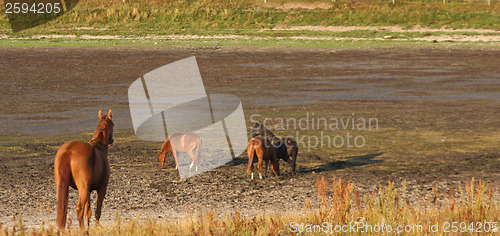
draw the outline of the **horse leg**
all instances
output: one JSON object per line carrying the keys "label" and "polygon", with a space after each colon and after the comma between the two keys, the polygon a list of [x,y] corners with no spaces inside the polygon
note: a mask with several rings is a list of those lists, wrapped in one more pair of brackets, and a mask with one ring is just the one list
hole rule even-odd
{"label": "horse leg", "polygon": [[[196,166],[198,169],[199,165],[199,160],[201,152],[202,144],[201,139],[198,139],[198,144],[197,142],[195,157],[196,155]],[[197,172],[197,169],[196,170]]]}
{"label": "horse leg", "polygon": [[275,175],[278,176],[280,175],[279,164],[279,159],[277,157],[275,152],[273,152],[273,154],[270,159],[271,159],[271,168]]}
{"label": "horse leg", "polygon": [[90,206],[91,198],[91,191],[89,191],[87,195],[87,199],[85,205],[85,215],[87,222],[87,228],[91,227],[90,226],[91,210]]}
{"label": "horse leg", "polygon": [[103,202],[107,189],[107,187],[104,187],[97,191],[97,203],[96,208],[95,217],[97,221],[98,222],[99,222],[101,215],[101,211]]}
{"label": "horse leg", "polygon": [[271,161],[267,158],[265,159],[264,160],[264,176],[267,177],[269,162]]}
{"label": "horse leg", "polygon": [[88,203],[89,193],[89,189],[88,187],[82,188],[79,187],[79,198],[77,206],[77,215],[79,223],[80,229],[84,228],[84,218],[83,220],[84,212],[85,208]]}
{"label": "horse leg", "polygon": [[[197,163],[197,159],[193,152],[193,150],[190,150],[186,153],[192,158],[192,162],[190,166],[190,171],[191,169],[195,164],[196,161]],[[198,167],[196,164],[196,172],[198,172]]]}
{"label": "horse leg", "polygon": [[197,156],[196,163],[196,171],[199,171],[197,170],[199,166],[199,156]]}
{"label": "horse leg", "polygon": [[248,148],[247,154],[248,154],[249,161],[248,162],[247,174],[250,174],[251,172],[251,179],[254,179],[253,166],[254,150],[252,148]]}
{"label": "horse leg", "polygon": [[261,179],[263,178],[261,172],[262,172],[263,162],[263,156],[258,156],[258,164],[259,178]]}
{"label": "horse leg", "polygon": [[[256,150],[256,154],[258,158],[258,164],[259,176],[261,180],[263,178],[262,173],[263,161],[267,161],[268,157],[268,151],[264,148],[265,149],[260,148]],[[267,172],[267,167],[266,170]]]}
{"label": "horse leg", "polygon": [[199,162],[199,153],[200,153],[199,151],[200,147],[195,147],[197,148],[193,149],[194,161],[192,162],[194,162],[196,167],[195,170],[197,172],[198,172]]}
{"label": "horse leg", "polygon": [[179,168],[178,161],[178,153],[177,151],[173,149],[172,152],[173,155],[175,160],[176,170],[180,169]]}

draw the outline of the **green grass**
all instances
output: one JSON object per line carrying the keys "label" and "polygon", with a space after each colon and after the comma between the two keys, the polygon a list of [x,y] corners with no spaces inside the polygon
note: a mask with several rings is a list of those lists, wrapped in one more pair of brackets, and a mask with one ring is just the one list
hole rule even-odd
{"label": "green grass", "polygon": [[464,48],[475,48],[493,50],[500,49],[500,44],[493,42],[439,42],[412,40],[399,41],[387,40],[377,40],[371,39],[363,40],[347,39],[343,40],[323,39],[278,39],[274,38],[258,39],[217,39],[213,38],[205,39],[172,39],[168,40],[164,39],[65,39],[32,39],[28,38],[8,39],[0,39],[0,47],[26,47],[39,46],[43,47],[60,46],[79,46],[83,47],[96,46],[128,46],[151,47],[196,47],[217,49],[221,47],[258,47],[256,48],[269,47],[298,48],[342,48],[346,49],[353,48],[388,48],[399,47],[418,48],[441,47]]}
{"label": "green grass", "polygon": [[[489,7],[485,1],[469,2],[453,2],[443,5],[441,1],[397,1],[396,5],[387,1],[370,1],[366,0],[350,1],[310,0],[294,1],[270,0],[266,2],[259,0],[226,0],[222,1],[208,0],[175,1],[165,0],[150,0],[146,1],[130,0],[113,0],[109,1],[83,0],[72,10],[59,18],[42,25],[16,33],[12,33],[6,14],[0,13],[0,35],[8,36],[0,40],[0,46],[159,46],[222,47],[242,46],[265,47],[300,47],[323,48],[339,47],[346,48],[373,47],[409,47],[449,46],[473,48],[498,48],[497,42],[430,42],[415,39],[432,36],[463,35],[491,36],[500,34],[496,32],[444,32],[392,32],[381,30],[356,30],[339,32],[307,30],[270,30],[277,27],[300,26],[395,26],[406,28],[417,26],[433,28],[467,29],[471,28],[496,29],[500,28],[500,6],[495,0]],[[292,2],[298,6],[321,4],[331,4],[329,9],[280,8],[283,4]],[[159,39],[154,36],[191,35],[210,37],[199,39]],[[71,35],[77,38],[53,39],[32,39],[38,35]],[[118,36],[118,39],[82,39],[83,35],[100,36]],[[250,38],[235,38],[230,36],[245,36]],[[390,40],[378,40],[390,35]],[[213,36],[227,36],[224,40]],[[2,4],[0,11],[4,11]]]}
{"label": "green grass", "polygon": [[[261,0],[225,0],[221,1],[209,0],[176,1],[158,0],[141,1],[137,0],[114,0],[106,1],[88,0],[80,2],[74,9],[62,16],[46,24],[15,34],[16,36],[50,33],[76,33],[80,31],[97,35],[104,34],[138,35],[159,34],[203,34],[207,32],[227,31],[237,35],[241,31],[256,31],[282,26],[377,26],[398,25],[404,27],[409,27],[417,25],[434,28],[475,28],[498,29],[500,22],[499,5],[497,1],[493,1],[489,7],[484,0],[471,3],[465,2],[452,2],[444,5],[441,1],[397,1],[397,4],[392,4],[388,1],[369,1],[365,0],[353,1],[340,0],[336,2],[327,0],[309,1],[286,1],[270,0],[265,3]],[[305,9],[301,8],[283,9],[274,8],[279,6],[286,2],[296,2],[308,4],[326,3],[332,6],[327,9]],[[12,35],[6,14],[0,14],[0,33]],[[76,28],[93,27],[89,30]],[[0,10],[4,12],[3,5]]]}

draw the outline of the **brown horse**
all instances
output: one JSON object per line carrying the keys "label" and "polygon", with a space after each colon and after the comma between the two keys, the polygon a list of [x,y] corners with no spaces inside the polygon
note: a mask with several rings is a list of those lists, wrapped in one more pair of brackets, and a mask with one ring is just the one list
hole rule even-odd
{"label": "brown horse", "polygon": [[265,142],[266,147],[272,146],[276,154],[277,160],[281,159],[287,162],[290,166],[292,170],[292,175],[295,171],[296,167],[296,162],[298,151],[298,145],[296,141],[291,137],[281,138],[276,137],[273,133],[262,124],[260,122],[256,122],[252,130],[251,134],[252,138],[256,137],[256,136],[260,135],[268,142]]}
{"label": "brown horse", "polygon": [[54,170],[55,180],[57,191],[57,225],[59,229],[64,230],[66,224],[66,220],[68,204],[68,186],[78,190],[79,196],[77,207],[77,214],[80,228],[84,228],[84,221],[83,216],[85,212],[88,227],[90,223],[91,212],[90,205],[90,195],[93,190],[97,190],[97,203],[95,215],[97,222],[100,218],[102,205],[106,192],[110,174],[110,169],[109,162],[107,158],[109,146],[113,143],[113,124],[112,120],[113,112],[109,110],[108,116],[102,114],[101,109],[98,114],[99,116],[99,122],[92,138],[88,143],[79,141],[71,141],[64,144],[58,149],[55,157]]}
{"label": "brown horse", "polygon": [[186,153],[192,158],[192,162],[189,170],[196,164],[196,172],[198,171],[199,163],[199,157],[200,155],[202,142],[200,137],[196,134],[192,133],[183,134],[179,132],[175,132],[175,133],[169,136],[163,144],[160,152],[158,152],[159,156],[160,167],[164,168],[163,167],[166,162],[166,154],[171,150],[175,160],[176,168],[177,169],[179,168],[178,161],[178,152]]}
{"label": "brown horse", "polygon": [[265,161],[265,167],[264,174],[267,174],[267,170],[270,160],[272,164],[271,168],[277,177],[279,174],[279,165],[278,160],[274,151],[273,148],[265,144],[267,140],[260,138],[252,138],[249,142],[247,148],[247,152],[249,159],[247,171],[247,174],[251,173],[251,179],[254,179],[253,160],[255,156],[258,158],[258,166],[259,176],[262,180],[262,162]]}

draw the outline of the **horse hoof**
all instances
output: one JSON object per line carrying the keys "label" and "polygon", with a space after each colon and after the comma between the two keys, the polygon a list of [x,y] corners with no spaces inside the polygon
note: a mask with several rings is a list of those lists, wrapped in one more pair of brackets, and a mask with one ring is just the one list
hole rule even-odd
{"label": "horse hoof", "polygon": [[263,177],[261,173],[259,173],[260,180],[261,179],[263,179]]}
{"label": "horse hoof", "polygon": [[194,165],[193,161],[190,166],[191,169]]}
{"label": "horse hoof", "polygon": [[254,173],[251,173],[251,178],[253,181],[254,177]]}

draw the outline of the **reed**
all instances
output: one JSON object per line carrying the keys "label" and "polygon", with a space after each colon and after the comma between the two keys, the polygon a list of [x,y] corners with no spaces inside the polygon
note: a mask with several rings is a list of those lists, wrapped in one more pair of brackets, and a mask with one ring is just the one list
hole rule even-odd
{"label": "reed", "polygon": [[[398,235],[396,226],[407,226],[403,234],[418,235],[428,232],[430,225],[438,224],[442,233],[447,223],[457,222],[457,233],[473,234],[470,227],[478,227],[477,222],[497,222],[497,228],[500,217],[498,202],[494,202],[494,195],[499,189],[499,184],[487,184],[482,180],[477,180],[473,178],[462,185],[457,186],[458,192],[453,187],[441,194],[434,187],[432,193],[419,199],[418,202],[409,202],[406,191],[406,181],[401,182],[399,189],[394,182],[390,182],[385,186],[380,185],[377,190],[369,193],[362,193],[358,191],[353,183],[333,175],[331,183],[323,176],[316,180],[316,186],[319,204],[318,209],[299,214],[295,213],[279,214],[266,214],[258,215],[248,218],[243,218],[239,212],[228,214],[218,214],[213,210],[207,210],[199,215],[188,213],[183,220],[175,221],[159,221],[141,217],[123,222],[116,212],[116,223],[111,227],[91,226],[88,233],[92,235],[277,235],[286,235],[300,232],[289,232],[294,229],[293,223],[312,226],[321,225],[325,222],[335,225],[363,224],[368,228],[361,228],[370,232],[369,226],[392,226],[392,232],[386,232],[385,235]],[[58,234],[57,229],[51,225],[29,231],[24,228],[22,222],[22,215],[17,218],[18,224],[11,229],[3,228],[0,223],[0,232],[4,235],[54,235]],[[68,229],[62,235],[82,235],[87,233],[74,229]],[[494,235],[492,226],[485,235]],[[438,200],[438,196],[444,196],[444,199]],[[314,232],[319,235],[325,232]],[[483,231],[487,228],[483,226]]]}

